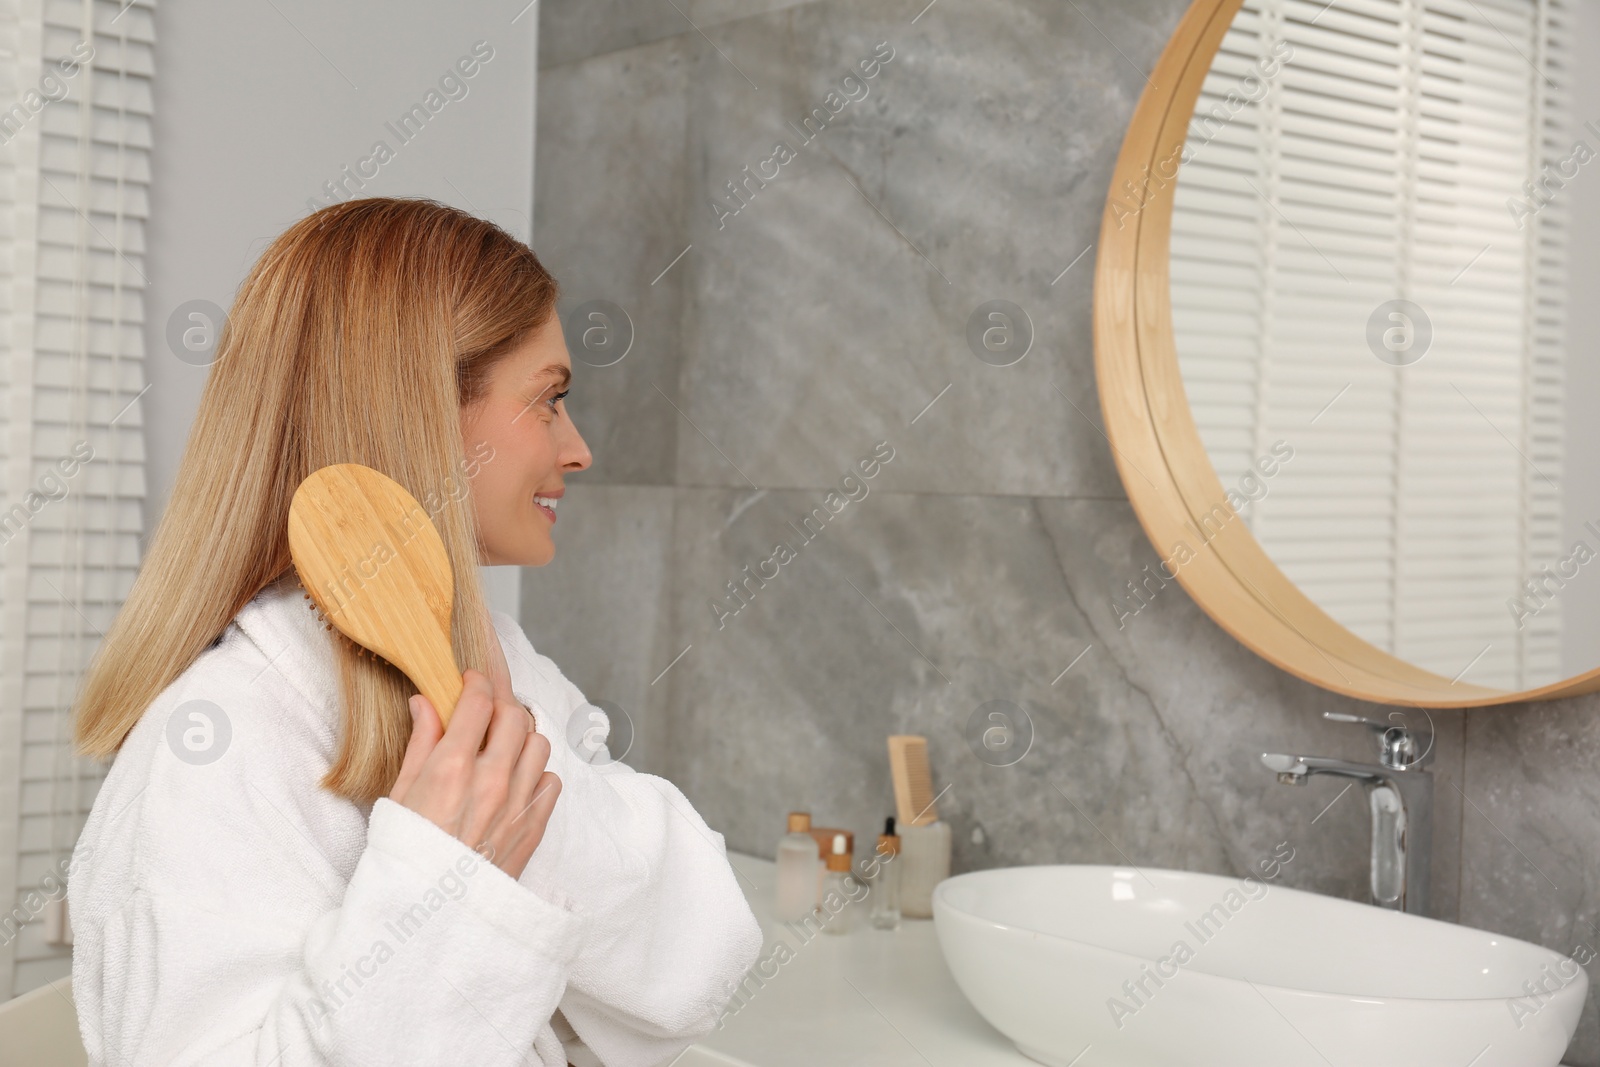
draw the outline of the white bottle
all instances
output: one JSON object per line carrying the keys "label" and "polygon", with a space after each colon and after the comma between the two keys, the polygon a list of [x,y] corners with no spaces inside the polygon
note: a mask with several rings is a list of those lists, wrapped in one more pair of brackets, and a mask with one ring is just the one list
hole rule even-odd
{"label": "white bottle", "polygon": [[781,921],[794,922],[811,916],[816,906],[821,863],[818,856],[817,842],[810,833],[810,815],[804,812],[792,812],[788,814],[787,833],[779,840],[777,852],[776,918]]}

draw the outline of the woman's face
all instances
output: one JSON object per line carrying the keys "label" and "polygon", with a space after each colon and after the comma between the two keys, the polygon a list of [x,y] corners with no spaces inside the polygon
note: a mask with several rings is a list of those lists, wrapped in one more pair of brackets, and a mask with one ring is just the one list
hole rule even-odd
{"label": "woman's face", "polygon": [[567,413],[564,401],[572,366],[558,318],[553,314],[548,322],[491,369],[486,394],[472,407],[462,409],[463,444],[468,461],[477,463],[477,473],[471,478],[471,494],[479,533],[482,564],[540,566],[551,561],[555,548],[551,532],[556,519],[556,502],[563,496],[566,473],[590,467],[592,455]]}

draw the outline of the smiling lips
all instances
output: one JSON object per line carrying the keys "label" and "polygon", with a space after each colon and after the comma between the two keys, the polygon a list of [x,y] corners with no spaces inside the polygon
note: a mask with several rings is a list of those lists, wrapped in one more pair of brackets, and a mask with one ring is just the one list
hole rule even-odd
{"label": "smiling lips", "polygon": [[536,495],[533,500],[537,508],[544,513],[552,524],[556,521],[556,510],[559,500],[559,496],[550,496]]}

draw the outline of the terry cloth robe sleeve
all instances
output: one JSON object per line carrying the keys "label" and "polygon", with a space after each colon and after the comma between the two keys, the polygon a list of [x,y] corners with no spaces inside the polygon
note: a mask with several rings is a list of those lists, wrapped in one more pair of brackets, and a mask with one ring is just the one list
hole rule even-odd
{"label": "terry cloth robe sleeve", "polygon": [[155,701],[129,737],[105,781],[75,853],[69,892],[75,936],[74,991],[84,1045],[96,1067],[330,1067],[459,1063],[561,1067],[567,1059],[548,1023],[561,998],[587,922],[568,900],[529,889],[418,814],[382,798],[367,812],[318,786],[335,747],[331,723],[236,629],[231,629]]}
{"label": "terry cloth robe sleeve", "polygon": [[[560,1011],[586,1047],[606,1067],[647,1067],[668,1062],[691,1042],[714,1028],[730,996],[759,954],[763,937],[727,858],[723,836],[709,828],[682,793],[666,779],[638,772],[581,742],[597,710],[548,658],[537,653],[510,615],[492,613],[511,669],[514,694],[534,712],[537,728],[551,739],[551,766],[564,784],[545,837],[520,880],[535,891],[579,899],[592,925],[571,964]],[[575,1064],[584,1064],[584,1053],[568,1048]]]}

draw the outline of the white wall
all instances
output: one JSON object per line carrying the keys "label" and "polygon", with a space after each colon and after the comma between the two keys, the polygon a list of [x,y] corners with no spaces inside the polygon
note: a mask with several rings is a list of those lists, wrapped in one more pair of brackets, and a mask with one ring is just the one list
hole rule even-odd
{"label": "white wall", "polygon": [[[327,202],[321,186],[372,153],[374,141],[384,140],[396,154],[357,195],[420,195],[442,200],[493,220],[526,241],[531,229],[538,5],[514,1],[345,0],[337,4],[306,0],[238,3],[162,0],[157,9],[153,193],[146,334],[150,388],[144,398],[149,484],[145,529],[153,530],[171,487],[207,372],[175,358],[166,341],[167,318],[185,301],[205,298],[226,309],[252,262],[275,236],[308,211],[308,197]],[[386,126],[418,103],[477,41],[488,41],[494,56],[469,80],[466,95],[446,104],[404,145]],[[518,570],[512,567],[484,571],[490,602],[517,617]]]}
{"label": "white wall", "polygon": [[[1568,197],[1568,291],[1566,307],[1566,346],[1563,469],[1563,558],[1578,540],[1600,552],[1600,541],[1585,527],[1589,521],[1600,527],[1600,420],[1594,416],[1594,399],[1600,396],[1600,303],[1594,296],[1600,289],[1600,159],[1585,164],[1558,195]],[[1584,565],[1577,577],[1560,593],[1564,670],[1569,676],[1600,666],[1600,561]],[[1600,153],[1600,139],[1582,125],[1593,120],[1600,127],[1600,71],[1589,59],[1600,52],[1600,1],[1580,0],[1571,7],[1573,39],[1570,54],[1580,58],[1571,71],[1571,96],[1575,136]]]}

